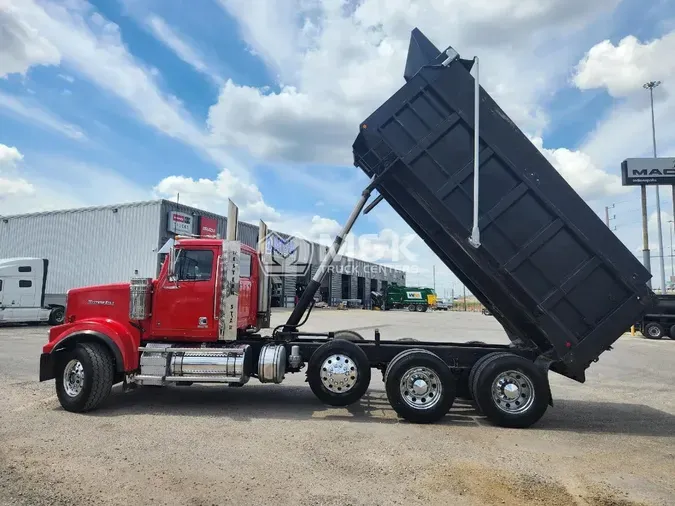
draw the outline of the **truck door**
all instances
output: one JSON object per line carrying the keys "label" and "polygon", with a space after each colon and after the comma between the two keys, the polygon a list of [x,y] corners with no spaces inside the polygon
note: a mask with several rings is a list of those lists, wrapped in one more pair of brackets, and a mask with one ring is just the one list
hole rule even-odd
{"label": "truck door", "polygon": [[11,316],[10,312],[13,311],[7,307],[4,301],[5,299],[4,286],[5,288],[5,280],[2,278],[0,278],[0,322],[9,320]]}
{"label": "truck door", "polygon": [[40,310],[40,297],[38,296],[36,284],[32,278],[26,277],[27,278],[20,277],[12,279],[18,285],[17,300],[12,318],[16,321],[38,321]]}
{"label": "truck door", "polygon": [[175,271],[176,281],[172,282],[164,274],[159,281],[153,312],[154,333],[168,337],[182,337],[197,341],[215,339],[217,327],[217,317],[215,305],[216,279],[216,256],[212,249],[178,249]]}

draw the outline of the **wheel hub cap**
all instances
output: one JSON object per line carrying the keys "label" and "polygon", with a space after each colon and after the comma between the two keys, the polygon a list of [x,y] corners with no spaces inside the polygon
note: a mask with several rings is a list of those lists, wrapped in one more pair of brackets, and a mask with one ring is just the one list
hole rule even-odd
{"label": "wheel hub cap", "polygon": [[345,355],[332,355],[323,362],[321,369],[321,380],[324,387],[332,393],[345,393],[351,390],[355,384],[358,378],[358,372],[354,362],[351,358]]}
{"label": "wheel hub cap", "polygon": [[71,359],[64,369],[63,376],[63,382],[65,393],[71,397],[76,397],[82,390],[84,383],[84,370],[82,365],[77,359]]}
{"label": "wheel hub cap", "polygon": [[407,405],[415,409],[422,410],[430,409],[440,402],[442,395],[442,385],[435,371],[426,367],[414,367],[405,372],[401,378],[400,385],[400,391],[401,397]]}
{"label": "wheel hub cap", "polygon": [[421,396],[427,393],[429,389],[428,385],[426,381],[420,378],[417,379],[412,382],[412,387],[411,389],[416,395]]}
{"label": "wheel hub cap", "polygon": [[533,384],[530,378],[521,372],[511,370],[500,373],[495,379],[492,386],[492,397],[495,404],[500,410],[510,414],[518,414],[529,410],[534,402],[535,393]]}
{"label": "wheel hub cap", "polygon": [[520,390],[519,386],[513,383],[507,383],[503,388],[504,397],[510,400],[514,400],[519,398],[520,394]]}

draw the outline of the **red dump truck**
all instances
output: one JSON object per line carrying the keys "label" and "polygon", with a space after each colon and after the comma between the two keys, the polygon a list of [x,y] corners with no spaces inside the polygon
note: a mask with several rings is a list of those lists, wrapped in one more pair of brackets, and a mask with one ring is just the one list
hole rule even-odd
{"label": "red dump truck", "polygon": [[[177,238],[156,279],[133,279],[128,283],[80,288],[68,292],[64,324],[51,328],[40,358],[40,381],[55,379],[57,396],[64,409],[81,413],[98,408],[118,382],[127,389],[142,385],[220,383],[241,386],[253,378],[263,383],[281,383],[286,375],[303,371],[314,395],[325,404],[341,407],[357,402],[369,388],[372,369],[382,373],[388,400],[400,418],[419,423],[435,422],[447,414],[457,395],[472,398],[478,410],[496,425],[526,428],[540,419],[552,401],[548,378],[551,371],[584,383],[586,370],[652,305],[654,296],[647,286],[650,275],[486,93],[471,74],[479,61],[462,59],[451,46],[442,53],[415,28],[412,35],[404,76],[406,83],[363,122],[353,146],[354,162],[371,180],[286,323],[265,332],[270,326],[270,282],[266,267],[266,226],[262,223],[257,251],[237,241],[236,207],[231,203],[226,240]],[[377,331],[368,339],[353,333],[302,331],[323,278],[355,220],[385,199],[505,328],[511,345],[425,342],[423,335],[404,340],[388,340]],[[380,194],[368,205],[373,191]]]}

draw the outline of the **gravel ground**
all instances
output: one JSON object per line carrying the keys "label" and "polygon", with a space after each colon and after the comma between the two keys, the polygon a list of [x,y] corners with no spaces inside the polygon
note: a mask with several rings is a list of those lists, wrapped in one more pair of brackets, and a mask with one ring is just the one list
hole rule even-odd
{"label": "gravel ground", "polygon": [[[522,431],[493,427],[460,399],[441,424],[418,426],[398,420],[388,405],[379,373],[374,375],[369,393],[357,404],[348,408],[326,408],[318,402],[304,381],[304,374],[289,375],[283,385],[250,384],[241,389],[216,386],[150,388],[123,394],[117,386],[103,408],[86,416],[63,412],[55,398],[53,382],[37,383],[38,356],[46,335],[46,327],[0,328],[0,378],[6,386],[0,393],[0,506],[19,506],[75,504],[210,505],[288,504],[305,505],[537,505],[622,506],[675,504],[675,441],[672,434],[675,419],[674,370],[675,340],[652,341],[626,335],[589,370],[586,386],[551,373],[554,405],[536,426]],[[494,319],[478,314],[385,312],[316,310],[305,327],[318,330],[347,328],[362,331],[370,339],[376,326],[388,337],[420,337],[443,340],[507,342],[503,332]],[[284,322],[286,314],[277,312],[272,323]]]}

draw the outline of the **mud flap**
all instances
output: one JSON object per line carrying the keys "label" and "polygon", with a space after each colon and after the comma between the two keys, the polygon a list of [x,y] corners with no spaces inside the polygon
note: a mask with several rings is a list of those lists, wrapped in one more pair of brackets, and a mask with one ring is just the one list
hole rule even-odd
{"label": "mud flap", "polygon": [[545,376],[547,381],[546,382],[549,398],[548,404],[552,407],[554,406],[552,394],[550,386],[550,382],[548,380],[548,375],[549,371],[552,361],[548,358],[543,356],[539,356],[534,363],[537,367],[541,369]]}

